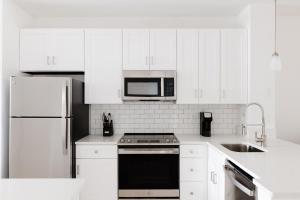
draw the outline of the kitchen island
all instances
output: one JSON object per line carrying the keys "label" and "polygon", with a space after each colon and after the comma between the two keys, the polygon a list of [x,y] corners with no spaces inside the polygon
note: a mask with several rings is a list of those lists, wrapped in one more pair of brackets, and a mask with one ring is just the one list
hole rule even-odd
{"label": "kitchen island", "polygon": [[78,179],[0,179],[0,199],[3,200],[79,200],[79,195],[82,187],[85,181]]}

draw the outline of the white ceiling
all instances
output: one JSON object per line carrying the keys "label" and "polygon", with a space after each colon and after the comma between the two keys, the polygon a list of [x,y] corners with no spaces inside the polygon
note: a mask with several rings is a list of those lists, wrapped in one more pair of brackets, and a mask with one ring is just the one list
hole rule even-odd
{"label": "white ceiling", "polygon": [[[15,0],[22,8],[34,17],[130,17],[134,16],[141,17],[199,17],[232,16],[238,15],[243,8],[250,3],[260,2],[265,2],[269,3],[274,1],[272,0]],[[286,2],[299,3],[300,7],[300,0],[280,0]],[[297,13],[297,9],[293,7],[293,13]]]}

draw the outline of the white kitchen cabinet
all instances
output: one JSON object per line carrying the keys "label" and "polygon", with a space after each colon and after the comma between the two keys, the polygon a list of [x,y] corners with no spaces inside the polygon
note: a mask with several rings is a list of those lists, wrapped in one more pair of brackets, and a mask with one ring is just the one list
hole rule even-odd
{"label": "white kitchen cabinet", "polygon": [[247,102],[247,34],[246,30],[242,29],[229,29],[227,30],[221,30],[221,102],[228,104],[243,104]]}
{"label": "white kitchen cabinet", "polygon": [[150,31],[150,69],[153,70],[176,70],[176,46],[177,34],[176,30],[170,29],[153,29],[151,30]]}
{"label": "white kitchen cabinet", "polygon": [[23,29],[20,33],[20,70],[24,72],[54,72],[58,71],[69,72],[79,72],[84,71],[84,30],[80,29]]}
{"label": "white kitchen cabinet", "polygon": [[216,104],[220,103],[235,104],[243,104],[247,102],[247,42],[246,31],[241,29],[224,30],[214,29],[209,29],[193,30],[184,29],[178,30],[177,63],[177,104]]}
{"label": "white kitchen cabinet", "polygon": [[177,69],[177,95],[178,93],[177,103],[182,104],[212,104],[219,103],[220,97],[220,30],[216,29],[190,30],[178,30],[178,42],[177,51],[178,53],[177,58],[178,62]]}
{"label": "white kitchen cabinet", "polygon": [[150,59],[149,54],[150,56],[149,30],[145,29],[127,29],[123,30],[123,69],[126,70],[149,70],[150,64],[149,66]]}
{"label": "white kitchen cabinet", "polygon": [[176,30],[172,29],[124,29],[123,32],[123,69],[126,70],[176,70]]}
{"label": "white kitchen cabinet", "polygon": [[208,175],[208,200],[225,200],[225,174],[224,170],[225,158],[216,151],[213,147],[209,146],[208,151],[208,171],[207,169]]}
{"label": "white kitchen cabinet", "polygon": [[198,44],[198,30],[193,29],[187,30],[189,29],[179,29],[177,35],[178,33],[177,40],[177,104],[198,104],[199,102],[198,94],[199,84],[199,75]]}
{"label": "white kitchen cabinet", "polygon": [[[101,199],[118,200],[118,191],[117,165],[117,149],[116,145],[108,145],[104,154],[100,151],[105,149],[100,148],[105,145],[76,145],[77,151],[82,152],[78,158],[76,152],[76,178],[84,179],[85,183],[80,194],[80,200],[97,200]],[[112,149],[107,152],[107,148]],[[87,152],[86,156],[82,153]],[[93,156],[91,159],[91,154],[95,154]],[[108,154],[111,158],[107,157]]]}
{"label": "white kitchen cabinet", "polygon": [[122,30],[118,29],[110,29],[96,30],[90,29],[92,30],[86,30],[85,39],[85,56],[86,60],[85,77],[85,103],[90,104],[117,104],[122,103],[121,95],[122,65]]}
{"label": "white kitchen cabinet", "polygon": [[216,29],[200,30],[199,33],[199,73],[199,104],[214,104],[219,103],[220,97],[220,30]]}
{"label": "white kitchen cabinet", "polygon": [[185,200],[192,200],[207,199],[207,144],[201,145],[181,145],[180,148],[180,199]]}

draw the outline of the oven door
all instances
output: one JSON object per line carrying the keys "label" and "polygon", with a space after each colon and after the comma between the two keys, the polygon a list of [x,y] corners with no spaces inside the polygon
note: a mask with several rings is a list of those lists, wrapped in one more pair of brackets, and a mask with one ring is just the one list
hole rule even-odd
{"label": "oven door", "polygon": [[153,147],[151,148],[148,147],[144,148],[119,148],[119,198],[147,198],[151,197],[158,198],[179,198],[179,148],[164,147],[164,148]]}

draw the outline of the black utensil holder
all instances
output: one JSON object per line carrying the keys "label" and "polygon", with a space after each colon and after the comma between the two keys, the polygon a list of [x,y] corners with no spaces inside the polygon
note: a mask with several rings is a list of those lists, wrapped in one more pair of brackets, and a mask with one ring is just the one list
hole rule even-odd
{"label": "black utensil holder", "polygon": [[113,134],[113,121],[109,122],[103,122],[103,136],[112,136]]}

